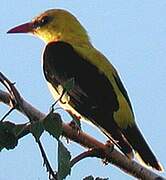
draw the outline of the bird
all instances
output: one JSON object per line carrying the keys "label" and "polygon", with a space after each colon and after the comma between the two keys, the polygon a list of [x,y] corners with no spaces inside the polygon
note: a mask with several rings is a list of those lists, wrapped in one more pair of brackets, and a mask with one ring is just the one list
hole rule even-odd
{"label": "bird", "polygon": [[49,89],[56,101],[61,95],[64,88],[64,83],[74,78],[74,86],[67,92],[59,103],[65,110],[74,114],[90,122],[100,129],[128,158],[133,159],[135,154],[137,154],[145,164],[159,171],[163,171],[163,168],[150,148],[138,127],[129,97],[117,71],[108,59],[98,50],[94,46],[91,42],[86,30],[76,17],[71,13],[64,9],[50,9],[35,17],[29,22],[17,26],[9,30],[7,33],[29,33],[43,40],[46,44],[44,49],[42,61],[44,74]]}

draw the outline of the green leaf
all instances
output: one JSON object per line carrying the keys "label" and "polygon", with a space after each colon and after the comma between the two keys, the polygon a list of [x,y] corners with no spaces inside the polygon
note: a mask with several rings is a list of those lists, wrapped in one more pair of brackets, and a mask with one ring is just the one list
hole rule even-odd
{"label": "green leaf", "polygon": [[91,175],[86,177],[82,180],[108,180],[110,178],[101,178],[99,177],[95,178]]}
{"label": "green leaf", "polygon": [[19,124],[15,125],[15,128],[14,126],[13,131],[16,136],[22,131],[23,131],[24,128],[25,130],[26,124],[26,123],[22,124]]}
{"label": "green leaf", "polygon": [[68,80],[63,84],[63,93],[64,95],[67,91],[68,92],[73,89],[74,85],[75,81],[74,83],[74,78],[72,78]]}
{"label": "green leaf", "polygon": [[88,176],[83,179],[84,180],[94,180],[94,177],[92,176]]}
{"label": "green leaf", "polygon": [[33,122],[31,125],[31,132],[35,138],[36,142],[38,142],[44,130],[43,125],[42,123],[38,121],[39,122]]}
{"label": "green leaf", "polygon": [[70,175],[71,169],[70,163],[71,157],[70,153],[67,149],[60,140],[59,142],[58,140],[58,179],[61,180],[65,179],[67,175]]}
{"label": "green leaf", "polygon": [[60,115],[58,113],[54,113],[52,110],[43,120],[43,126],[44,128],[47,132],[58,140],[60,136],[62,133],[62,121]]}
{"label": "green leaf", "polygon": [[14,132],[14,129],[16,125],[13,123],[6,121],[4,122],[0,122],[0,150],[2,150],[4,148],[8,149],[6,150],[12,149],[16,147],[18,143],[18,140]]}
{"label": "green leaf", "polygon": [[13,129],[14,134],[16,135],[17,139],[19,139],[30,133],[29,129],[26,129],[27,123],[23,123],[25,124],[16,124],[14,128]]}

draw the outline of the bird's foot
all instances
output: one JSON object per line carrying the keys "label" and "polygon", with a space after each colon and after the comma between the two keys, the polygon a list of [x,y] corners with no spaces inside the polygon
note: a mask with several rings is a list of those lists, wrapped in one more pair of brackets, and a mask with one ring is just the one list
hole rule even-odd
{"label": "bird's foot", "polygon": [[[78,136],[81,130],[80,128],[74,120],[73,120],[67,124],[69,125],[69,126],[78,133]],[[67,144],[71,143],[70,142],[70,139],[66,137],[65,136]]]}
{"label": "bird's foot", "polygon": [[[109,140],[107,140],[105,144],[107,151],[108,154],[112,153],[114,149],[114,144]],[[104,165],[108,165],[109,164],[107,159],[103,159],[102,161]]]}
{"label": "bird's foot", "polygon": [[72,118],[72,120],[69,124],[72,128],[77,130],[80,131],[81,129],[81,123],[80,122],[81,116],[78,116],[71,111],[69,110],[67,110],[67,111],[70,115]]}
{"label": "bird's foot", "polygon": [[71,117],[75,118],[75,119],[80,121],[81,118],[82,117],[75,114],[70,110],[66,110],[70,115]]}
{"label": "bird's foot", "polygon": [[69,125],[73,130],[77,131],[78,135],[80,133],[81,129],[79,125],[77,124],[75,120],[72,120],[69,124]]}
{"label": "bird's foot", "polygon": [[109,140],[107,140],[105,144],[105,146],[109,149],[110,153],[114,150],[114,143]]}

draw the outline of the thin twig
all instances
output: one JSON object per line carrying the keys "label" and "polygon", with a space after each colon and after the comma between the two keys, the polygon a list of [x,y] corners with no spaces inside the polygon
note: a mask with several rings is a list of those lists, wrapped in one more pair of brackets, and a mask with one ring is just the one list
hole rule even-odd
{"label": "thin twig", "polygon": [[70,163],[71,167],[72,167],[77,163],[82,160],[88,157],[97,157],[98,152],[99,154],[99,149],[98,149],[92,148],[94,149],[89,149],[89,150],[82,153],[72,159]]}
{"label": "thin twig", "polygon": [[10,95],[8,93],[1,90],[0,91],[0,102],[2,102],[11,107],[10,99]]}
{"label": "thin twig", "polygon": [[50,176],[51,175],[54,179],[52,180],[58,180],[56,173],[54,172],[50,164],[44,149],[40,140],[36,143],[38,143],[40,150],[41,153],[44,160],[44,165],[46,165],[46,168],[49,173],[49,178]]}
{"label": "thin twig", "polygon": [[5,114],[1,119],[0,122],[4,122],[3,121],[7,116],[9,116],[9,114],[16,108],[13,107],[6,113]]}
{"label": "thin twig", "polygon": [[13,105],[13,107],[19,106],[18,108],[27,116],[30,121],[32,121],[35,119],[31,119],[31,115],[25,110],[24,109],[23,103],[24,101],[17,89],[16,89],[14,85],[16,84],[14,83],[12,83],[6,76],[5,77],[1,71],[0,74],[0,81],[7,89],[11,98]]}

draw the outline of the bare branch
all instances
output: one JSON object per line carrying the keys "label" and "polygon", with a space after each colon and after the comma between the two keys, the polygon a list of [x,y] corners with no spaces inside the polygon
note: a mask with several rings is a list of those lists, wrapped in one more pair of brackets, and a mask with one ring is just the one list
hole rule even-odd
{"label": "bare branch", "polygon": [[99,154],[99,149],[98,149],[92,148],[94,149],[91,149],[80,154],[71,160],[70,165],[71,163],[71,167],[72,167],[77,163],[82,160],[88,157],[97,157],[98,152]]}
{"label": "bare branch", "polygon": [[[135,161],[129,159],[125,156],[115,149],[110,153],[107,146],[94,138],[85,133],[81,131],[78,134],[78,131],[73,129],[67,124],[63,123],[62,125],[63,129],[63,135],[68,138],[85,147],[90,148],[99,149],[101,150],[100,157],[98,156],[100,155],[95,156],[100,158],[105,159],[110,163],[118,167],[125,172],[139,179],[150,180],[154,180],[158,179],[162,180],[166,179],[156,174],[150,170],[144,167]],[[26,116],[28,113],[28,118],[29,118],[34,121],[39,121],[45,118],[47,116],[46,115],[35,108],[27,102],[21,97],[22,99],[22,107],[15,107]],[[0,91],[0,101],[10,106],[10,98],[9,100],[10,95],[2,91]]]}
{"label": "bare branch", "polygon": [[4,103],[9,106],[11,106],[10,103],[10,95],[7,93],[1,90],[0,91],[0,102]]}

